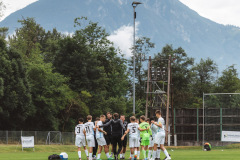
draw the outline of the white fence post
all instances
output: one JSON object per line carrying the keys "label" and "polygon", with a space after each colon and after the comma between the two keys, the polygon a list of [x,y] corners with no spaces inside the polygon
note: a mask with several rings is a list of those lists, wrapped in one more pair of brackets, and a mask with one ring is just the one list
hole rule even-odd
{"label": "white fence post", "polygon": [[174,134],[174,146],[177,146],[177,134]]}

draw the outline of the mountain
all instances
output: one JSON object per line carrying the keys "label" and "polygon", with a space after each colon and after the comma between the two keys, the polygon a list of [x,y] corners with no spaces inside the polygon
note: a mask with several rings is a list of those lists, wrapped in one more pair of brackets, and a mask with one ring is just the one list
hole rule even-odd
{"label": "mountain", "polygon": [[[161,51],[161,48],[167,44],[171,44],[175,47],[181,46],[189,55],[197,59],[210,57],[215,60],[221,70],[233,64],[238,64],[240,60],[239,52],[240,50],[240,28],[232,26],[225,26],[214,22],[201,16],[196,12],[192,10],[178,0],[138,0],[143,3],[136,8],[137,14],[137,21],[141,23],[138,26],[138,35],[150,37],[156,45],[156,49],[152,51],[152,55],[158,51]],[[17,27],[21,26],[16,22],[23,17],[35,17],[37,22],[46,29],[51,29],[55,27],[60,31],[65,32],[73,32],[75,29],[73,24],[74,18],[84,16],[106,28],[107,32],[112,33],[116,30],[125,25],[132,25],[133,19],[133,9],[131,5],[132,1],[130,0],[47,0],[40,0],[12,14],[0,23],[0,27],[5,26],[9,27],[11,34]]]}

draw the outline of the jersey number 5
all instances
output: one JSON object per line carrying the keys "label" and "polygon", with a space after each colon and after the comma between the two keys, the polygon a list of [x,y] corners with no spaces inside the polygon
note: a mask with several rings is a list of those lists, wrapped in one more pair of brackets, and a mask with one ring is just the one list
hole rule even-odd
{"label": "jersey number 5", "polygon": [[133,129],[133,132],[131,133],[136,133],[136,127],[131,128]]}

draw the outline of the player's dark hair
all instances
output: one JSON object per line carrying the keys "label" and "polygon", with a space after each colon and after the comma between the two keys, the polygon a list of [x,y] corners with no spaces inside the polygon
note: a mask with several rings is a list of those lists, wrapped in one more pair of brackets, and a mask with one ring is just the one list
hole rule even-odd
{"label": "player's dark hair", "polygon": [[78,120],[79,122],[83,122],[84,121],[83,118],[79,118]]}
{"label": "player's dark hair", "polygon": [[130,121],[136,121],[136,120],[135,116],[131,116],[130,119]]}
{"label": "player's dark hair", "polygon": [[118,113],[114,113],[113,115],[115,119],[118,118],[119,118],[119,114]]}
{"label": "player's dark hair", "polygon": [[151,116],[150,121],[154,120],[155,122],[155,118],[153,116],[152,118]]}
{"label": "player's dark hair", "polygon": [[109,114],[112,115],[111,112],[107,112],[106,116],[107,115]]}
{"label": "player's dark hair", "polygon": [[154,113],[157,114],[161,115],[161,111],[159,110],[158,110]]}
{"label": "player's dark hair", "polygon": [[88,115],[87,118],[87,120],[92,120],[92,116],[90,115]]}
{"label": "player's dark hair", "polygon": [[150,118],[147,118],[146,121],[149,122],[150,122]]}
{"label": "player's dark hair", "polygon": [[144,122],[145,120],[146,119],[144,115],[143,115],[139,117],[141,118],[139,119],[142,119]]}
{"label": "player's dark hair", "polygon": [[101,119],[98,117],[97,116],[95,120],[98,121]]}
{"label": "player's dark hair", "polygon": [[126,116],[122,114],[120,117],[123,116],[125,117]]}

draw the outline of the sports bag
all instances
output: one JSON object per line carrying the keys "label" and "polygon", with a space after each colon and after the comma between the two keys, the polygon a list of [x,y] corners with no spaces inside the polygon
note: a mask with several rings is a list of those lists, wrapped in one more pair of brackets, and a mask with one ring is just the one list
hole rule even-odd
{"label": "sports bag", "polygon": [[48,160],[53,160],[60,159],[60,156],[56,154],[52,154],[54,155],[50,155],[48,158]]}

